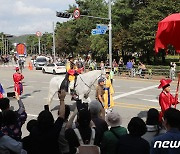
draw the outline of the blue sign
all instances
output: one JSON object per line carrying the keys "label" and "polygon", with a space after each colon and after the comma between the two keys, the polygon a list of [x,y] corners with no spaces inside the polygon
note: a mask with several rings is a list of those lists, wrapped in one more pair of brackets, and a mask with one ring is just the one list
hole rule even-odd
{"label": "blue sign", "polygon": [[102,29],[92,29],[91,34],[94,35],[101,35],[106,33],[106,30]]}
{"label": "blue sign", "polygon": [[96,27],[96,29],[104,29],[106,32],[108,30],[108,26],[103,24],[97,24]]}

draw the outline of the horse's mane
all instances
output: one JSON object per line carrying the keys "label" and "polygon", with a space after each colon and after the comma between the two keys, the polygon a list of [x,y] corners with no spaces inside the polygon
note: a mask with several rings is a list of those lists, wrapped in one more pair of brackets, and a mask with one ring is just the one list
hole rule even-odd
{"label": "horse's mane", "polygon": [[94,71],[90,71],[83,74],[80,74],[81,77],[86,76],[93,76],[97,74],[98,72],[98,74],[101,73],[101,70],[92,70]]}
{"label": "horse's mane", "polygon": [[101,70],[92,70],[94,71],[90,71],[86,73],[82,74],[79,75],[79,76],[81,79],[82,80],[88,84],[90,84],[95,81],[98,77],[99,76],[101,75]]}

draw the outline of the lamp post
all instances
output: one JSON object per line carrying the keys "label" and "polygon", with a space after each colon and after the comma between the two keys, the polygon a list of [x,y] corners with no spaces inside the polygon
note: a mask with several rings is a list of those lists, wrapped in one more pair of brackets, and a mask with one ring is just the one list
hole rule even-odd
{"label": "lamp post", "polygon": [[111,0],[109,0],[109,10],[108,8],[109,12],[109,65],[111,68],[112,70],[112,21],[111,8]]}

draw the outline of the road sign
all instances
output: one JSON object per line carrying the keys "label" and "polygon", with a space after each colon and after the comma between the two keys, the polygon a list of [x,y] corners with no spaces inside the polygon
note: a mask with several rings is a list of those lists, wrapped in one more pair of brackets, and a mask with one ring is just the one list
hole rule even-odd
{"label": "road sign", "polygon": [[106,33],[106,30],[102,29],[92,29],[91,34],[94,35],[102,35]]}
{"label": "road sign", "polygon": [[37,31],[36,34],[38,37],[42,36],[42,33],[39,31]]}
{"label": "road sign", "polygon": [[76,8],[73,13],[73,17],[76,19],[80,17],[80,10],[77,8]]}
{"label": "road sign", "polygon": [[96,27],[96,29],[101,29],[108,30],[108,25],[101,24],[97,24]]}

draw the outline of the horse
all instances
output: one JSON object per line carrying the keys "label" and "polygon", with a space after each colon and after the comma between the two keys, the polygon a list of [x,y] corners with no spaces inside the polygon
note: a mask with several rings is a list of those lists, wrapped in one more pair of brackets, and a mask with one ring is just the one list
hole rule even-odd
{"label": "horse", "polygon": [[[89,94],[91,90],[92,86],[94,86],[95,82],[103,75],[104,75],[102,71],[100,70],[93,70],[95,71],[90,71],[86,73],[82,74],[79,74],[77,77],[75,88],[75,90],[80,99],[84,99],[88,101],[88,102],[90,101]],[[51,103],[53,98],[60,88],[61,84],[64,79],[64,77],[63,76],[59,76],[57,77],[53,77],[50,81],[49,90],[48,103],[49,107]]]}

